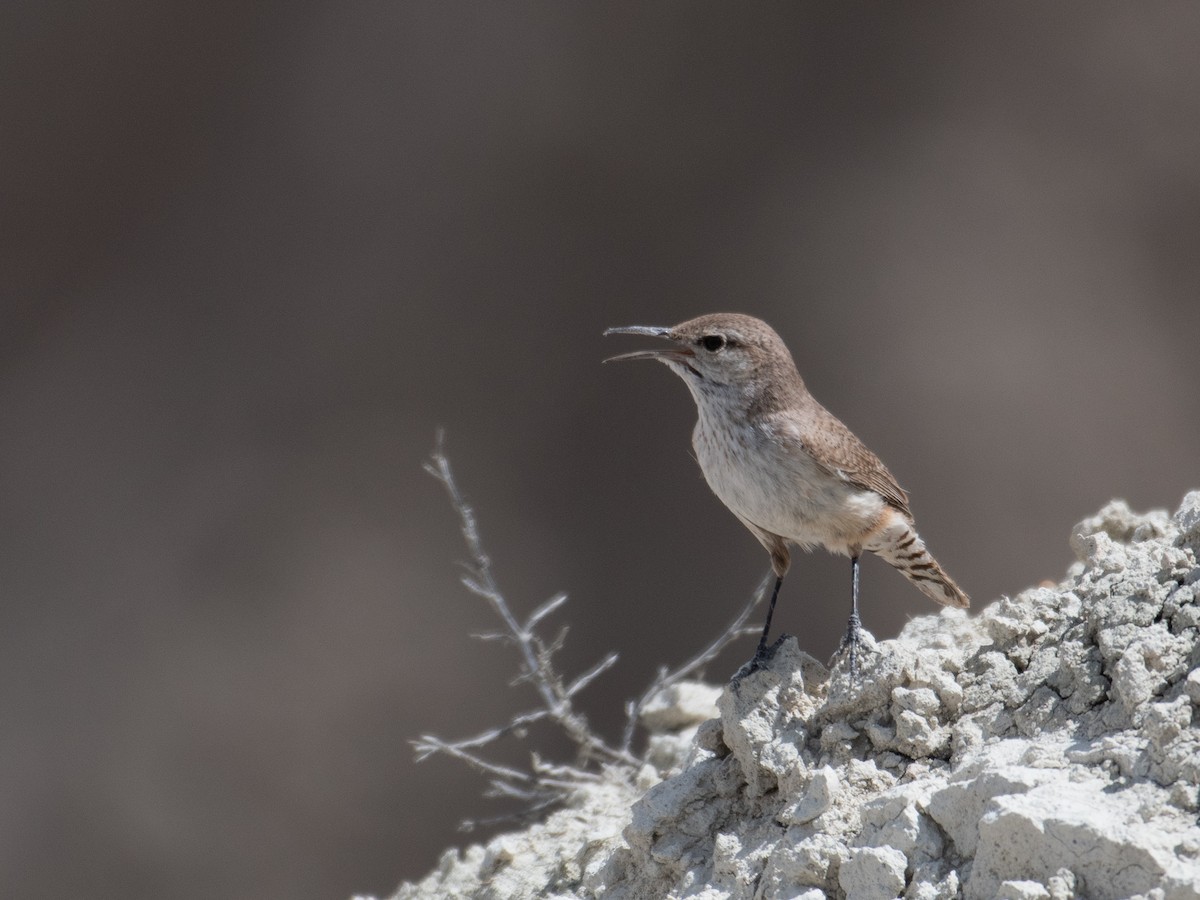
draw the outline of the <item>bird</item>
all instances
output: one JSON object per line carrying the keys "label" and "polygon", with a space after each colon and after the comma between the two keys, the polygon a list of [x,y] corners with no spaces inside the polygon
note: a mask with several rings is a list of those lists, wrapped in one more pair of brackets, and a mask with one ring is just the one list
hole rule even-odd
{"label": "bird", "polygon": [[908,496],[879,458],[809,392],[786,345],[774,329],[759,318],[737,313],[716,313],[697,317],[671,327],[635,326],[608,328],[604,335],[629,334],[665,339],[669,346],[626,353],[603,360],[609,362],[646,359],[663,363],[687,384],[698,411],[691,442],[703,476],[713,492],[768,551],[775,580],[763,631],[751,667],[761,667],[768,655],[767,641],[779,592],[791,562],[791,545],[809,551],[817,547],[851,559],[851,611],[844,637],[835,656],[848,656],[850,675],[855,675],[862,631],[859,609],[859,560],[863,552],[872,552],[887,562],[934,602],[949,607],[968,608],[971,600],[935,560],[916,531]]}

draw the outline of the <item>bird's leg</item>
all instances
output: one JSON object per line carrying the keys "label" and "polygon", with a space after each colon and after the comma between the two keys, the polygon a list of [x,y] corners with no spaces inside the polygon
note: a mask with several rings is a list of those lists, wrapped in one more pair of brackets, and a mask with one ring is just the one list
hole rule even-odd
{"label": "bird's leg", "polygon": [[760,662],[765,659],[767,644],[767,640],[770,628],[771,622],[777,599],[783,579],[783,575],[777,575],[769,605],[766,620],[760,641],[754,658],[754,662]]}
{"label": "bird's leg", "polygon": [[857,674],[857,653],[861,640],[861,623],[858,612],[859,574],[859,556],[855,554],[852,558],[852,608],[848,623],[848,627],[839,647],[838,654],[848,650],[849,658],[849,670],[852,678]]}

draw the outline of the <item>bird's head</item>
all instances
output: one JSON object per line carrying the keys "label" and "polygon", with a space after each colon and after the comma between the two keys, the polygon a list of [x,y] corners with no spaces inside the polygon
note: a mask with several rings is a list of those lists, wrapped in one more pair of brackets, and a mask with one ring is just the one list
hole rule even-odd
{"label": "bird's head", "polygon": [[755,391],[760,384],[773,384],[798,378],[791,356],[776,332],[761,320],[743,314],[719,313],[702,316],[671,327],[637,326],[610,328],[604,334],[637,334],[661,338],[670,342],[670,346],[631,352],[608,358],[605,362],[636,359],[651,359],[664,363],[685,381],[698,401],[712,393],[733,390],[743,394]]}

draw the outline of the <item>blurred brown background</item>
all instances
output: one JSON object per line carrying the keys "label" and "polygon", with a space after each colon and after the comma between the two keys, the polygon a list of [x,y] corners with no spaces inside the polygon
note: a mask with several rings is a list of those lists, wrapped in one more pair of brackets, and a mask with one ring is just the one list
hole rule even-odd
{"label": "blurred brown background", "polygon": [[[325,898],[386,891],[430,868],[462,817],[495,814],[476,776],[447,761],[414,766],[407,740],[429,730],[452,738],[499,722],[531,699],[507,687],[513,654],[467,636],[494,627],[486,609],[457,584],[460,536],[438,485],[419,470],[439,424],[512,604],[525,612],[560,589],[569,592],[567,666],[576,672],[614,648],[623,659],[585,698],[597,727],[616,733],[622,701],[642,688],[658,664],[682,661],[720,630],[767,567],[765,553],[708,491],[689,455],[692,401],[664,368],[598,362],[639,342],[599,336],[607,325],[672,323],[708,311],[760,314],[785,336],[812,391],[882,456],[910,492],[923,536],[978,605],[1065,572],[1069,526],[1114,496],[1170,509],[1200,481],[1200,5],[1130,4],[578,4],[210,2],[199,6],[118,0],[104,4],[6,3],[0,17],[0,894],[10,896]],[[843,629],[849,564],[821,553],[797,559],[776,622],[824,658]],[[881,638],[934,606],[874,559],[864,569],[864,621]],[[724,679],[753,649],[748,639],[709,673]]]}

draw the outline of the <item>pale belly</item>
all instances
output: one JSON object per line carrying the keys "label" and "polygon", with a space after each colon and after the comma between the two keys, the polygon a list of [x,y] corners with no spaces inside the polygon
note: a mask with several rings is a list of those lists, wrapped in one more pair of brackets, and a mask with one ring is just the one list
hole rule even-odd
{"label": "pale belly", "polygon": [[878,525],[886,504],[878,494],[857,487],[823,470],[802,450],[784,454],[779,446],[748,426],[734,426],[715,433],[700,420],[693,433],[693,445],[704,476],[711,489],[731,511],[744,520],[808,549],[818,544],[835,553],[850,554],[857,551],[865,537]]}

